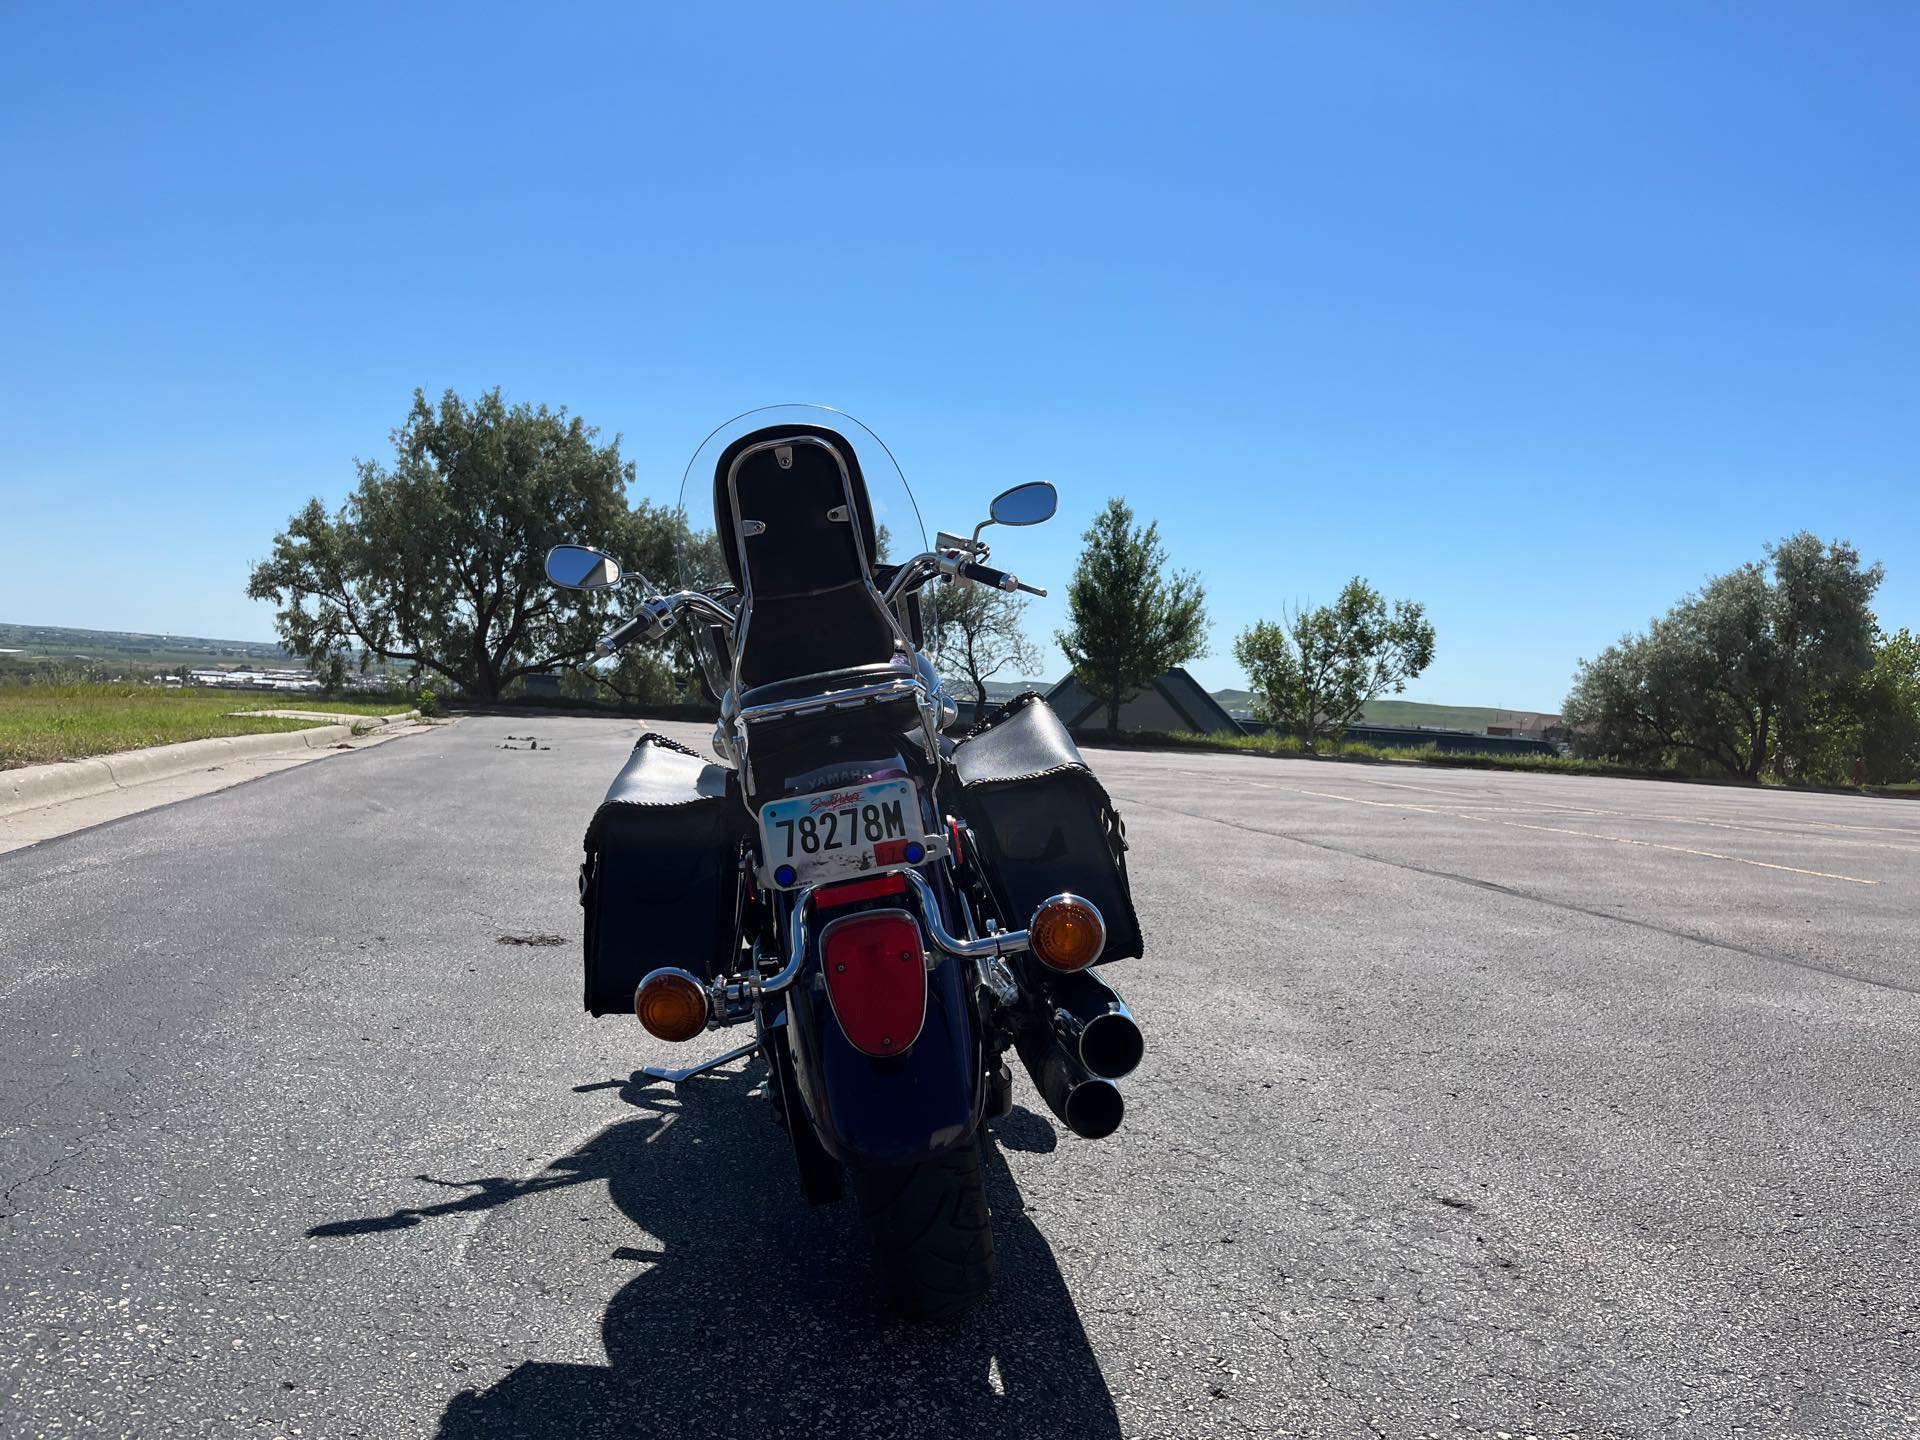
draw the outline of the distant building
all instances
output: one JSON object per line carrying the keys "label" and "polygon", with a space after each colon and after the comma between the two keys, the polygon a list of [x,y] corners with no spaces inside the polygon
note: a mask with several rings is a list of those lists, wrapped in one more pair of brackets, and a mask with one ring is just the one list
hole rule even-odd
{"label": "distant building", "polygon": [[[1124,732],[1179,732],[1237,735],[1242,731],[1227,710],[1184,669],[1176,666],[1119,707],[1119,729]],[[1070,675],[1047,692],[1046,700],[1070,728],[1105,730],[1107,723],[1106,708]]]}
{"label": "distant building", "polygon": [[1490,723],[1486,728],[1487,736],[1506,737],[1541,741],[1558,746],[1570,741],[1571,733],[1561,716],[1537,713],[1521,713],[1510,715],[1498,723]]}
{"label": "distant building", "polygon": [[185,677],[187,685],[216,688],[310,692],[324,689],[323,683],[308,670],[266,670],[217,668],[188,670]]}

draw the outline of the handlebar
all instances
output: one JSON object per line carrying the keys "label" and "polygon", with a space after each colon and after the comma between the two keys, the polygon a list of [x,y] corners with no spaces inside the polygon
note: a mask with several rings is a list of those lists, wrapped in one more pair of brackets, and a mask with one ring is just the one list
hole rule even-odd
{"label": "handlebar", "polygon": [[[633,640],[644,637],[661,638],[672,625],[679,609],[692,609],[700,619],[732,626],[736,614],[714,597],[693,589],[648,598],[637,613],[604,635],[596,645],[596,658],[605,659]],[[1025,584],[1011,574],[979,563],[960,551],[921,554],[899,566],[883,597],[890,606],[904,593],[936,575],[942,574],[1011,593],[1021,591],[1044,598],[1046,589]]]}
{"label": "handlebar", "polygon": [[635,615],[601,637],[595,648],[595,659],[605,659],[638,637],[660,638],[672,627],[676,612],[682,608],[689,608],[705,619],[731,625],[735,618],[733,612],[718,600],[701,592],[689,590],[648,598]]}
{"label": "handlebar", "polygon": [[643,609],[640,613],[629,619],[601,638],[599,646],[603,652],[610,654],[651,629],[653,622],[651,613]]}
{"label": "handlebar", "polygon": [[1009,593],[1020,591],[1042,597],[1048,594],[1044,588],[1027,585],[1012,574],[973,562],[963,562],[958,568],[958,572],[963,578]]}
{"label": "handlebar", "polygon": [[898,567],[883,599],[890,605],[928,580],[939,575],[981,584],[1009,593],[1020,591],[1043,597],[1048,593],[1045,589],[1025,584],[1009,573],[981,564],[962,550],[947,549],[940,552],[928,552],[914,557]]}
{"label": "handlebar", "polygon": [[1010,593],[1017,588],[1018,582],[1010,573],[967,560],[959,565],[958,572],[965,579]]}

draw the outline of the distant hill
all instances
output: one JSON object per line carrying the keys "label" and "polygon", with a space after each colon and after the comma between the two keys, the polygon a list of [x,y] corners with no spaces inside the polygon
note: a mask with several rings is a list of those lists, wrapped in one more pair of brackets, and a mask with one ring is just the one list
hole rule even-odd
{"label": "distant hill", "polygon": [[303,663],[270,641],[244,641],[139,632],[112,632],[66,627],[29,625],[0,622],[0,652],[13,652],[0,657],[20,663],[37,660],[67,662],[84,660],[103,664],[120,663],[142,666],[178,666],[263,665],[278,668],[303,668]]}
{"label": "distant hill", "polygon": [[[1374,724],[1456,729],[1483,733],[1488,726],[1529,713],[1492,707],[1448,706],[1393,699],[1379,700],[1366,707],[1362,718]],[[1253,696],[1246,690],[1226,689],[1211,693],[1228,709],[1251,709]]]}
{"label": "distant hill", "polygon": [[1028,680],[998,681],[990,680],[985,683],[989,701],[1001,702],[1031,690],[1044,694],[1055,682],[1044,680]]}
{"label": "distant hill", "polygon": [[[145,632],[118,632],[0,622],[0,671],[78,669],[94,675],[134,678],[189,669],[307,669],[307,663],[285,651],[276,642],[235,640]],[[371,666],[376,671],[394,668],[377,661]]]}

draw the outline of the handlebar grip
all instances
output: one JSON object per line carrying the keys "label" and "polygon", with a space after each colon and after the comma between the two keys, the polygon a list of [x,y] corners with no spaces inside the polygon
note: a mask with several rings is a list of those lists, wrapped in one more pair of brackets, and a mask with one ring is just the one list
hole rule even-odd
{"label": "handlebar grip", "polygon": [[968,580],[987,585],[993,588],[1010,592],[1016,588],[1018,583],[1011,574],[970,561],[960,565],[960,573]]}
{"label": "handlebar grip", "polygon": [[602,638],[601,645],[609,654],[648,632],[651,624],[651,616],[644,611],[617,627]]}

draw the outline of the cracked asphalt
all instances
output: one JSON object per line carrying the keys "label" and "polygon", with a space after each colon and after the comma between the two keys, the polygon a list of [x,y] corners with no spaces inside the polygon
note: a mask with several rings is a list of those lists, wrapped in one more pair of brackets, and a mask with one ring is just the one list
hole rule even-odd
{"label": "cracked asphalt", "polygon": [[1906,1436],[1920,1433],[1920,804],[1679,785],[1115,750],[1090,755],[1127,819],[1148,957],[1112,969],[1150,1040],[1121,1134],[1094,1145],[1058,1133],[1023,1077],[989,1158],[1002,1275],[989,1303],[961,1325],[911,1330],[879,1313],[851,1206],[812,1212],[799,1201],[752,1062],[676,1091],[639,1081],[636,1066],[721,1048],[720,1036],[678,1050],[579,1011],[575,867],[588,814],[641,726],[613,720],[479,718],[0,856],[0,1434],[278,1436]]}

